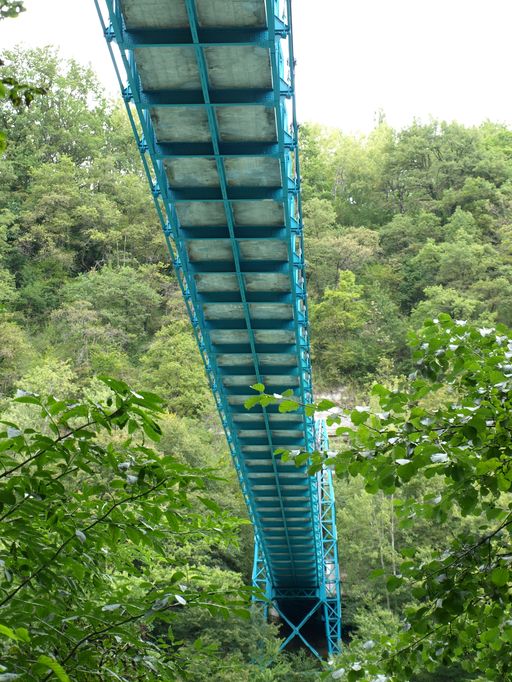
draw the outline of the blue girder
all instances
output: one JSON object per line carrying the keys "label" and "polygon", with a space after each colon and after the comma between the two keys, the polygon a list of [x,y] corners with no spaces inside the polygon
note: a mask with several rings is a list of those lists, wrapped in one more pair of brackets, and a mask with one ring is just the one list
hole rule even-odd
{"label": "blue girder", "polygon": [[330,469],[325,469],[316,476],[308,476],[307,469],[283,462],[272,454],[279,447],[310,451],[326,446],[325,425],[316,425],[303,409],[293,414],[280,414],[275,406],[248,411],[243,407],[252,383],[261,383],[274,394],[292,388],[301,405],[313,401],[303,249],[298,132],[295,108],[291,0],[95,0],[157,211],[214,396],[255,533],[254,583],[291,629],[287,641],[298,635],[316,656],[320,654],[302,629],[314,617],[323,623],[328,654],[337,652],[340,639],[340,601],[334,499]]}

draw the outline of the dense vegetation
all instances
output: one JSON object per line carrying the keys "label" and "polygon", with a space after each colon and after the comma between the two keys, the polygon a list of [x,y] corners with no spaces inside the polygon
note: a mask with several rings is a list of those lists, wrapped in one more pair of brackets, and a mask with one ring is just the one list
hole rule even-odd
{"label": "dense vegetation", "polygon": [[[384,494],[390,501],[392,544],[391,566],[375,569],[371,577],[383,581],[387,594],[386,610],[373,610],[338,661],[333,677],[347,682],[421,679],[420,672],[432,671],[435,679],[444,679],[443,665],[464,679],[461,668],[471,675],[465,679],[508,680],[511,675],[511,659],[507,654],[512,638],[510,594],[512,550],[511,458],[512,332],[504,326],[477,328],[441,312],[438,319],[426,321],[423,328],[409,339],[417,369],[398,390],[377,383],[372,387],[373,408],[357,406],[350,415],[350,425],[337,426],[336,435],[343,438],[338,453],[327,459],[327,465],[333,467],[339,480],[362,480],[366,494]],[[298,408],[293,398],[262,394],[250,399],[249,403],[279,403],[279,409],[286,412]],[[316,472],[326,463],[325,453],[314,453],[309,471]],[[281,456],[305,461],[309,453],[281,452]],[[432,539],[428,545],[419,540],[418,531]],[[340,416],[332,415],[327,423],[340,424]]]}
{"label": "dense vegetation", "polygon": [[390,361],[398,370],[409,369],[404,330],[418,327],[425,318],[443,311],[458,317],[487,324],[498,322],[512,324],[512,281],[510,209],[512,185],[512,133],[503,126],[487,123],[471,130],[459,125],[434,122],[424,125],[417,123],[397,133],[383,123],[365,139],[355,140],[336,131],[326,131],[314,126],[304,126],[302,138],[309,289],[312,299],[313,347],[318,379],[328,387],[373,373]]}
{"label": "dense vegetation", "polygon": [[[5,643],[0,680],[20,679],[92,679],[295,680],[319,679],[318,665],[302,654],[278,655],[277,628],[247,618],[241,603],[250,575],[251,529],[235,520],[245,514],[214,409],[121,104],[107,101],[92,72],[74,63],[64,64],[48,50],[6,54],[2,78],[15,78],[46,93],[29,104],[5,100],[0,109],[0,130],[8,130],[8,145],[0,161],[0,409],[6,430],[0,433],[0,450],[9,453],[0,477],[2,598],[5,602],[0,628]],[[397,133],[383,122],[366,138],[357,139],[312,125],[302,126],[304,206],[315,382],[318,388],[339,394],[345,407],[368,402],[368,386],[377,380],[382,388],[371,399],[371,408],[391,416],[359,423],[350,451],[355,463],[380,447],[371,430],[398,431],[399,447],[411,446],[401,431],[418,399],[424,412],[416,420],[448,420],[453,393],[469,402],[498,378],[473,366],[455,368],[456,348],[438,368],[436,352],[453,344],[496,365],[496,323],[512,325],[512,131],[491,123],[468,129],[454,123],[416,123]],[[361,678],[368,642],[395,635],[406,610],[414,626],[416,599],[424,599],[424,620],[435,619],[435,591],[428,581],[421,596],[401,574],[418,579],[416,564],[401,569],[410,547],[425,564],[461,536],[476,544],[502,522],[509,473],[499,454],[497,468],[454,476],[498,478],[497,489],[466,486],[467,502],[449,494],[451,470],[437,468],[431,478],[398,461],[386,474],[358,464],[347,473],[340,458],[336,486],[344,591],[344,635],[353,640],[349,661],[336,667]],[[464,679],[459,663],[487,678],[486,665],[508,677],[492,658],[482,659],[461,642],[436,655],[421,648],[425,669],[441,665],[432,676],[418,673],[411,655],[409,681]],[[506,449],[506,426],[497,434],[507,404],[501,402],[492,418],[482,415],[474,432],[463,433],[484,459],[483,447]],[[405,335],[443,312],[493,332],[483,336],[469,325],[469,341],[446,342],[456,332],[446,316],[411,341],[425,357],[412,358]],[[490,583],[473,587],[505,610],[508,575],[500,563],[487,565]],[[502,658],[509,636],[503,619],[493,624],[500,636],[481,641],[481,649]],[[419,399],[404,377],[415,369],[434,382]],[[450,454],[464,446],[448,432],[445,445]],[[152,488],[164,479],[169,509]],[[448,626],[470,597],[448,608]],[[83,445],[79,446],[81,424],[92,420]],[[403,397],[389,409],[385,404],[394,390]],[[383,674],[375,666],[367,679],[383,681]],[[411,522],[411,498],[422,507]],[[478,581],[471,564],[463,580]],[[485,514],[486,523],[479,529],[476,514]],[[393,451],[393,462],[411,458]],[[467,630],[471,642],[484,632]],[[11,471],[23,457],[30,465]],[[154,531],[145,534],[142,518]]]}

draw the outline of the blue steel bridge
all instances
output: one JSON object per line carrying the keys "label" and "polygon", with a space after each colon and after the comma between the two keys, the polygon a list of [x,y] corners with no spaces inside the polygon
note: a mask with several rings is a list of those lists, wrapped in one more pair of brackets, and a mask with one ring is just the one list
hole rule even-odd
{"label": "blue steel bridge", "polygon": [[[296,119],[291,0],[95,0],[170,254],[189,313],[256,536],[253,581],[265,593],[264,610],[272,606],[289,628],[286,642],[298,637],[315,655],[337,653],[340,639],[340,592],[333,489],[330,469],[309,477],[306,468],[283,462],[272,453],[279,448],[310,451],[327,446],[325,425],[316,423],[303,412],[280,414],[276,405],[249,411],[243,406],[255,383],[263,383],[269,393],[281,393],[291,387],[301,404],[313,401],[303,247],[297,124]],[[320,631],[324,644],[318,645]]]}

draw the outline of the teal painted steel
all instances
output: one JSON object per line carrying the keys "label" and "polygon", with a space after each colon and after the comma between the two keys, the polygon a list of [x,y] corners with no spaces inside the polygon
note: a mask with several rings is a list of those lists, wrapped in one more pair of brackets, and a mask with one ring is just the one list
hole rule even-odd
{"label": "teal painted steel", "polygon": [[[254,529],[256,548],[254,578],[298,637],[312,614],[323,618],[329,653],[335,652],[339,638],[339,584],[334,518],[334,499],[329,471],[316,477],[272,455],[277,447],[314,451],[317,437],[314,421],[302,410],[295,414],[280,414],[275,406],[246,411],[243,405],[253,383],[264,383],[268,392],[281,393],[290,387],[301,403],[312,402],[312,394],[302,230],[298,136],[294,91],[294,67],[290,0],[95,0],[169,250],[210,382]],[[292,623],[290,613],[301,605],[299,622]],[[337,601],[332,599],[335,580]]]}

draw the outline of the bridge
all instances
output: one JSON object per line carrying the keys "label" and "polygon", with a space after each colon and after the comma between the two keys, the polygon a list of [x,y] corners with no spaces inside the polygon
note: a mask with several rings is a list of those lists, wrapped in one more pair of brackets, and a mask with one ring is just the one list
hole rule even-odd
{"label": "bridge", "polygon": [[310,451],[327,446],[325,424],[316,424],[303,408],[295,413],[280,413],[276,405],[247,410],[244,406],[254,384],[263,384],[268,392],[281,394],[290,388],[301,405],[313,401],[308,329],[295,94],[291,0],[95,0],[99,15],[175,271],[187,307],[254,530],[255,544],[253,583],[261,589],[263,610],[273,609],[285,625],[285,646],[296,637],[318,657],[338,652],[341,633],[340,594],[333,487],[329,468],[309,477],[306,466],[298,467],[273,455],[277,448]]}

